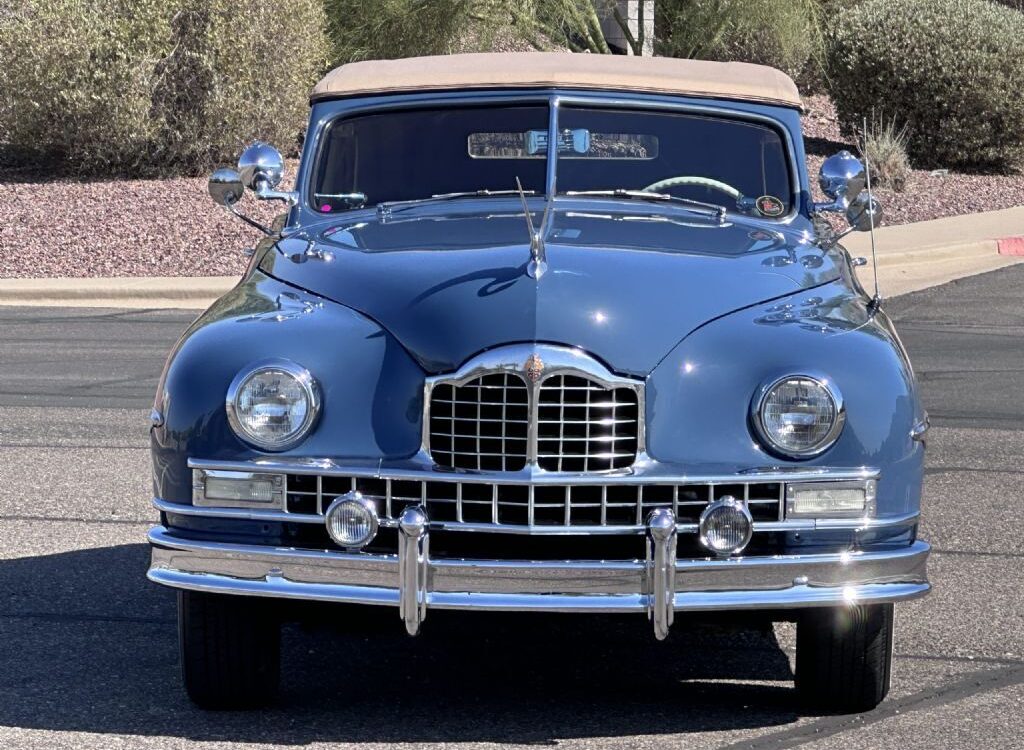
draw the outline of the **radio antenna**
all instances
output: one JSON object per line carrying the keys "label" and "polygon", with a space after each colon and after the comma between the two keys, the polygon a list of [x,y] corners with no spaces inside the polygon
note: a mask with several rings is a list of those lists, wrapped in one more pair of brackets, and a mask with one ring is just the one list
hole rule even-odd
{"label": "radio antenna", "polygon": [[[881,300],[879,289],[878,271],[874,219],[873,200],[871,186],[871,162],[866,153],[864,153],[866,188],[868,196],[868,205],[869,227],[874,279],[874,294],[871,305],[876,309],[880,306]],[[868,131],[867,116],[863,120],[862,142],[863,150],[866,152],[866,140]]]}

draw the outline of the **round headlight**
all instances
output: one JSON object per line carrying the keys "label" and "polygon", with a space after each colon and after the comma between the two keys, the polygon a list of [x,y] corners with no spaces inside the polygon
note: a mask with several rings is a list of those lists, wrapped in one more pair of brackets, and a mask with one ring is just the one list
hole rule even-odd
{"label": "round headlight", "polygon": [[755,404],[753,419],[758,435],[767,448],[792,458],[805,458],[820,454],[835,442],[843,428],[845,413],[841,396],[834,384],[820,378],[796,374],[780,379],[763,388]]}
{"label": "round headlight", "polygon": [[230,426],[241,439],[259,448],[270,451],[284,450],[297,444],[312,428],[320,412],[320,397],[317,383],[306,369],[286,360],[274,360],[261,363],[240,372],[232,382],[227,393],[226,408]]}

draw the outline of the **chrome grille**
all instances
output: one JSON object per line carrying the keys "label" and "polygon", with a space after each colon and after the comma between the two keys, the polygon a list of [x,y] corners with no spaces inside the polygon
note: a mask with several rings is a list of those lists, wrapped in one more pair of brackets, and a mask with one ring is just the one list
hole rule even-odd
{"label": "chrome grille", "polygon": [[376,501],[381,518],[392,523],[408,505],[424,505],[431,521],[448,523],[490,527],[495,531],[522,529],[568,529],[634,527],[642,525],[650,511],[659,507],[673,508],[679,523],[696,523],[707,504],[728,495],[745,500],[756,523],[783,521],[783,484],[776,482],[758,482],[718,484],[632,484],[619,482],[603,484],[517,484],[305,475],[287,475],[287,509],[290,513],[321,515],[337,496],[354,489]]}
{"label": "chrome grille", "polygon": [[539,390],[537,410],[537,463],[541,468],[551,471],[581,472],[602,471],[631,466],[636,459],[638,440],[638,397],[635,389],[627,387],[609,389],[598,383],[582,376],[562,374],[549,377],[542,382]]}
{"label": "chrome grille", "polygon": [[644,382],[618,376],[579,350],[539,344],[530,346],[514,346],[485,352],[464,365],[457,373],[427,378],[423,444],[434,463],[441,467],[477,471],[516,472],[532,466],[544,471],[576,474],[630,468],[644,451]]}
{"label": "chrome grille", "polygon": [[449,383],[439,383],[432,389],[429,423],[431,456],[441,466],[482,471],[516,471],[525,468],[528,448],[529,396],[526,384],[517,374],[495,373],[482,376],[459,386]]}

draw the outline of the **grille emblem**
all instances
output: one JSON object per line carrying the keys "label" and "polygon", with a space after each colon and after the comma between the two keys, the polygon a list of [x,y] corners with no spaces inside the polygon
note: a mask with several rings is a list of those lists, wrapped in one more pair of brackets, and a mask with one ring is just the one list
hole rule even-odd
{"label": "grille emblem", "polygon": [[536,354],[532,354],[526,361],[524,365],[524,372],[531,382],[536,383],[540,381],[544,368],[544,363],[540,356]]}

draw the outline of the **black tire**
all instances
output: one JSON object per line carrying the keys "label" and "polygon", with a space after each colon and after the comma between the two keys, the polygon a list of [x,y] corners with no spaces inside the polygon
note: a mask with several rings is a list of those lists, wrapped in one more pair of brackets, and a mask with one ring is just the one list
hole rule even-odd
{"label": "black tire", "polygon": [[192,701],[201,708],[215,710],[257,708],[272,702],[277,693],[280,671],[280,625],[273,613],[271,603],[263,599],[188,591],[178,591],[178,627],[182,675],[186,691]]}
{"label": "black tire", "polygon": [[802,613],[797,625],[796,690],[803,705],[816,712],[837,713],[856,713],[873,709],[884,699],[889,689],[892,654],[894,611],[893,604],[816,609]]}

